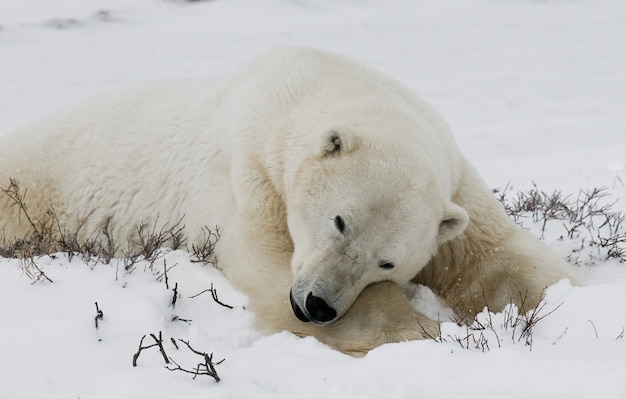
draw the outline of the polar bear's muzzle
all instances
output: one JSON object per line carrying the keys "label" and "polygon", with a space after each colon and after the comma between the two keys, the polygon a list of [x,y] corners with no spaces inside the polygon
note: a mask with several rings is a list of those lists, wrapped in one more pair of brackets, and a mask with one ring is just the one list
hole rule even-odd
{"label": "polar bear's muzzle", "polygon": [[314,296],[310,291],[308,294],[305,301],[304,308],[300,306],[295,299],[292,291],[290,291],[290,303],[293,311],[296,317],[303,322],[307,322],[311,321],[317,324],[325,324],[335,319],[337,315],[337,311],[326,303],[324,299]]}

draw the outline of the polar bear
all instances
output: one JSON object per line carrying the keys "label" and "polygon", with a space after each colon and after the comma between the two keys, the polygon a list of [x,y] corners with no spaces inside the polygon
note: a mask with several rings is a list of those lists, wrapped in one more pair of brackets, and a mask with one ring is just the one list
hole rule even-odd
{"label": "polar bear", "polygon": [[7,197],[0,200],[0,232],[9,237],[28,237],[35,225],[78,230],[83,238],[92,236],[106,225],[113,237],[131,243],[138,224],[183,223],[189,244],[201,242],[203,226],[219,226],[221,235],[215,249],[217,265],[235,286],[247,294],[260,328],[267,332],[288,330],[296,334],[313,336],[337,349],[357,355],[385,343],[436,336],[438,324],[414,310],[401,287],[411,281],[429,286],[460,315],[471,317],[486,306],[498,311],[511,301],[519,305],[536,303],[546,286],[573,275],[568,266],[510,220],[471,164],[461,154],[444,120],[432,107],[397,82],[345,57],[313,49],[282,47],[267,52],[237,72],[222,79],[174,80],[146,84],[95,98],[7,136],[0,141],[0,183],[6,188],[11,178],[27,190],[28,222]]}

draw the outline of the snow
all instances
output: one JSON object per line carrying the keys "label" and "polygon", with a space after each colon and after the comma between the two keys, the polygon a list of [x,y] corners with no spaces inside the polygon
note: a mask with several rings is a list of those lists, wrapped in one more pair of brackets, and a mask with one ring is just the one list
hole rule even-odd
{"label": "snow", "polygon": [[[626,211],[626,112],[626,3],[622,0],[447,0],[443,1],[219,0],[210,1],[120,0],[2,0],[0,12],[0,136],[58,108],[99,92],[140,81],[177,76],[208,76],[228,73],[274,44],[304,44],[348,54],[399,79],[435,105],[450,122],[460,147],[492,187],[528,188],[534,180],[541,189],[576,193],[580,188],[607,187],[618,209]],[[0,259],[0,398],[217,397],[322,398],[326,397],[393,398],[413,397],[522,398],[534,397],[617,398],[626,397],[626,341],[623,337],[626,324],[626,266],[611,260],[577,268],[585,284],[580,288],[561,282],[548,290],[542,318],[534,328],[531,342],[508,325],[516,310],[480,317],[490,327],[476,330],[445,321],[440,339],[385,345],[358,360],[333,351],[311,338],[300,339],[286,332],[266,337],[255,331],[245,300],[216,269],[192,262],[186,252],[165,250],[155,264],[141,263],[129,274],[119,262],[106,265],[63,256],[36,258],[37,264],[52,281],[33,282],[24,272],[33,268],[16,260]],[[143,350],[134,369],[131,363],[142,335],[163,332],[165,351],[183,367],[193,368],[201,359],[179,343],[178,351],[169,338],[189,340],[193,348],[213,354],[220,380],[166,370],[157,347]],[[406,287],[416,306],[445,320],[451,315],[425,287]],[[212,285],[231,310],[216,303],[208,292],[190,299]],[[95,328],[96,302],[104,315]],[[162,274],[164,263],[170,268],[167,288]],[[173,287],[177,282],[179,297],[172,307]],[[545,240],[561,252],[566,244]],[[148,335],[143,345],[154,343]]]}

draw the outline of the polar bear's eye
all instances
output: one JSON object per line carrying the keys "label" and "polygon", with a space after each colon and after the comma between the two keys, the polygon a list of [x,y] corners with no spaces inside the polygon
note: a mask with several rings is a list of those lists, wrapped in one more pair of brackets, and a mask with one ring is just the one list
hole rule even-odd
{"label": "polar bear's eye", "polygon": [[345,229],[345,223],[344,219],[340,216],[336,216],[334,220],[334,223],[337,230],[342,234],[344,233]]}
{"label": "polar bear's eye", "polygon": [[381,264],[379,264],[379,267],[383,269],[392,269],[396,266],[393,263],[389,262],[381,262]]}

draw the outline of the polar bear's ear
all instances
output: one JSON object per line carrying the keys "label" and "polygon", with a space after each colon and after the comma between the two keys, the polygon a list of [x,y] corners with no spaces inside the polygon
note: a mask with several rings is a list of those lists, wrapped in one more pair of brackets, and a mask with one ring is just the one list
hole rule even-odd
{"label": "polar bear's ear", "polygon": [[463,232],[466,228],[469,221],[469,217],[464,209],[454,203],[450,202],[445,210],[443,219],[440,224],[439,229],[438,240],[440,244],[447,242]]}
{"label": "polar bear's ear", "polygon": [[342,153],[347,153],[352,151],[355,146],[355,138],[353,134],[343,129],[330,129],[323,138],[322,147],[322,154],[327,157],[340,155]]}

